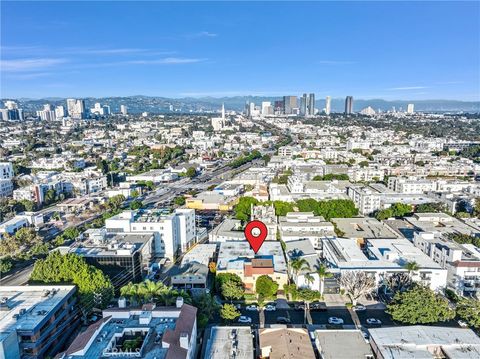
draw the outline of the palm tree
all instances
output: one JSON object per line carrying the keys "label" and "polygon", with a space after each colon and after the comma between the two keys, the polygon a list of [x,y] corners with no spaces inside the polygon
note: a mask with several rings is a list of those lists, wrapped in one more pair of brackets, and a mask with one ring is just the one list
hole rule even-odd
{"label": "palm tree", "polygon": [[166,291],[169,289],[161,282],[154,282],[150,280],[147,280],[139,284],[139,293],[143,298],[145,301],[150,302],[159,297]]}
{"label": "palm tree", "polygon": [[310,273],[307,273],[303,276],[305,277],[305,281],[308,286],[310,286],[310,284],[312,284],[315,280],[314,276]]}
{"label": "palm tree", "polygon": [[121,286],[120,292],[121,296],[127,297],[131,302],[131,304],[136,303],[139,297],[139,286],[136,284],[131,283],[133,282],[129,282],[128,284],[122,287]]}
{"label": "palm tree", "polygon": [[310,266],[307,260],[303,258],[297,257],[296,257],[292,259],[290,263],[290,266],[292,270],[295,275],[295,279],[297,279],[298,275],[299,272],[310,269]]}
{"label": "palm tree", "polygon": [[410,261],[412,262],[408,262],[404,265],[404,269],[405,269],[408,271],[410,280],[412,280],[413,275],[420,269],[420,266],[414,261]]}
{"label": "palm tree", "polygon": [[329,278],[333,277],[333,275],[330,271],[329,273],[327,266],[323,264],[319,264],[316,269],[316,273],[318,274],[319,278],[319,284],[320,288],[319,289],[320,295],[324,296],[323,295],[324,291],[324,284],[325,278]]}

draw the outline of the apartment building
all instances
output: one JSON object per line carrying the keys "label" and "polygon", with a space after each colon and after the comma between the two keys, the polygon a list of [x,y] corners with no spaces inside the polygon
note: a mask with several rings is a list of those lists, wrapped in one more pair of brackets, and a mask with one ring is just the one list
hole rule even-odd
{"label": "apartment building", "polygon": [[114,233],[159,233],[160,250],[164,257],[171,259],[190,248],[196,241],[195,211],[191,209],[176,209],[172,214],[164,214],[160,211],[152,210],[125,211],[106,220],[105,225],[107,232]]}
{"label": "apartment building", "polygon": [[77,299],[75,286],[66,286],[62,285],[48,286],[29,285],[31,286],[1,286],[0,291],[0,357],[6,359],[39,359],[47,357],[53,357],[62,347],[70,336],[76,329],[79,323],[79,316],[75,307]]}
{"label": "apartment building", "polygon": [[103,310],[102,318],[77,336],[65,352],[59,355],[60,359],[93,358],[109,357],[114,358],[122,358],[193,359],[196,353],[197,331],[197,325],[196,318],[197,308],[183,303],[183,298],[178,297],[175,307],[157,307],[154,303],[146,304],[140,307],[127,307],[124,297],[119,299],[119,306]]}
{"label": "apartment building", "polygon": [[14,176],[14,173],[12,163],[8,162],[0,162],[0,198],[3,198],[11,196],[13,192],[13,184],[12,180]]}
{"label": "apartment building", "polygon": [[316,216],[311,212],[290,212],[285,216],[279,216],[279,228],[280,238],[285,242],[293,241],[303,239],[308,239],[317,251],[321,251],[322,247],[322,239],[335,237],[335,230],[334,226],[331,222],[327,222],[322,216]]}
{"label": "apartment building", "polygon": [[279,284],[279,288],[283,288],[283,285],[288,283],[288,277],[287,268],[282,248],[280,242],[276,241],[265,241],[256,255],[247,241],[236,241],[234,242],[226,242],[220,243],[217,262],[217,273],[233,273],[238,275],[242,280],[248,292],[254,292],[256,280],[262,275],[267,275]]}

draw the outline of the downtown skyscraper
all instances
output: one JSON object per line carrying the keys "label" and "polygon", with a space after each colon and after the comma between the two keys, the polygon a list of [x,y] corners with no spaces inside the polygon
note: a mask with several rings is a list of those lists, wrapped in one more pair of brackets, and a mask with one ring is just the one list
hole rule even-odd
{"label": "downtown skyscraper", "polygon": [[353,96],[347,96],[345,100],[345,114],[348,115],[353,113]]}
{"label": "downtown skyscraper", "polygon": [[326,97],[325,108],[325,113],[326,115],[330,115],[331,109],[331,97],[329,96]]}

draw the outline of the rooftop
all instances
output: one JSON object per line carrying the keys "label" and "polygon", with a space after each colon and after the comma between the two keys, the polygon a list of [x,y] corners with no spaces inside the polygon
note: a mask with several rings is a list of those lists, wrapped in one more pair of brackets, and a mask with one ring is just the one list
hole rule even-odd
{"label": "rooftop", "polygon": [[0,286],[0,297],[3,301],[0,305],[0,338],[14,330],[34,330],[48,320],[49,314],[54,311],[67,296],[74,293],[76,286],[64,286],[60,285],[50,286],[40,285],[42,286],[29,285],[31,286]]}
{"label": "rooftop", "polygon": [[268,355],[268,359],[281,359],[285,358],[298,359],[315,359],[315,356],[312,344],[307,330],[298,328],[271,328],[267,329],[261,329],[259,332],[259,342],[263,357]]}
{"label": "rooftop", "polygon": [[376,238],[396,238],[400,237],[396,233],[383,223],[373,218],[357,217],[353,218],[332,218],[331,221],[335,224],[338,229],[344,233],[343,237],[350,238],[359,238],[363,239]]}
{"label": "rooftop", "polygon": [[323,359],[335,359],[339,358],[352,359],[365,359],[367,355],[373,355],[369,344],[365,340],[360,330],[316,330],[315,335],[318,349]]}
{"label": "rooftop", "polygon": [[395,327],[372,329],[369,330],[371,339],[375,344],[381,353],[383,358],[388,359],[415,358],[423,359],[432,358],[440,357],[431,352],[443,353],[444,357],[453,358],[472,359],[480,357],[480,339],[472,330],[463,328],[420,326],[405,326],[403,327]]}
{"label": "rooftop", "polygon": [[210,331],[210,336],[206,344],[206,348],[204,358],[215,359],[223,359],[231,357],[231,356],[234,351],[236,359],[254,359],[254,351],[252,335],[250,327],[225,327],[213,326]]}

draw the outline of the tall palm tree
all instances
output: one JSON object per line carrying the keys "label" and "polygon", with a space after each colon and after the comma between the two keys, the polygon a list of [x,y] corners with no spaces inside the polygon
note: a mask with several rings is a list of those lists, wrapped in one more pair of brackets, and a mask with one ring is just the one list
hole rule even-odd
{"label": "tall palm tree", "polygon": [[128,283],[128,284],[122,287],[121,286],[120,292],[121,296],[123,296],[127,298],[131,301],[131,304],[136,304],[139,297],[139,287],[138,285],[131,282]]}
{"label": "tall palm tree", "polygon": [[320,295],[324,296],[323,295],[324,291],[324,286],[325,278],[329,278],[333,277],[333,275],[330,271],[329,273],[327,266],[324,264],[319,264],[316,269],[316,273],[318,274],[319,278],[319,289]]}
{"label": "tall palm tree", "polygon": [[409,261],[411,262],[407,262],[404,266],[404,270],[405,269],[408,271],[410,280],[412,280],[413,275],[420,269],[420,266],[414,261]]}
{"label": "tall palm tree", "polygon": [[295,275],[295,279],[297,279],[298,275],[299,272],[310,269],[310,266],[307,260],[303,258],[297,257],[296,257],[292,259],[290,263],[290,266],[292,270]]}
{"label": "tall palm tree", "polygon": [[162,295],[168,288],[161,282],[154,282],[150,280],[147,280],[139,284],[139,293],[146,302],[151,302]]}

